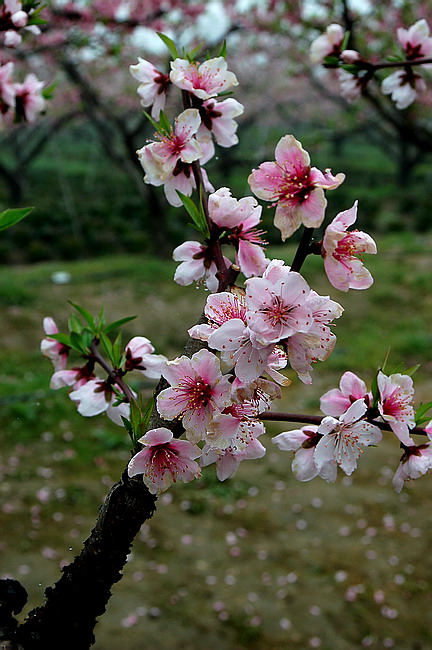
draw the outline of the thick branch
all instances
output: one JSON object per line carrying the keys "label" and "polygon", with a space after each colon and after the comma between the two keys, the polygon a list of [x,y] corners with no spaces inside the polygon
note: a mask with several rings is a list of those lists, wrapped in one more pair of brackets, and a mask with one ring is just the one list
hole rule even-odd
{"label": "thick branch", "polygon": [[142,481],[138,479],[130,479],[125,472],[122,479],[114,485],[101,508],[96,524],[80,553],[71,564],[62,569],[63,575],[53,588],[49,587],[45,590],[46,603],[30,612],[25,622],[19,626],[14,638],[26,650],[86,650],[95,642],[94,631],[97,617],[103,614],[111,594],[111,586],[119,581],[134,539],[144,521],[154,514],[156,497],[150,493]]}

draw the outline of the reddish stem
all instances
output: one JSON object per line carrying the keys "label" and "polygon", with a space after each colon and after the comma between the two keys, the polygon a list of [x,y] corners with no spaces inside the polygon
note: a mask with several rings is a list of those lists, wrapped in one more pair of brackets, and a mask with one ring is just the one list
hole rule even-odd
{"label": "reddish stem", "polygon": [[119,372],[112,368],[103,357],[102,357],[97,348],[98,340],[94,339],[90,346],[91,353],[94,359],[104,370],[109,376],[112,381],[119,386],[123,393],[126,399],[126,401],[130,403],[134,398],[133,394],[130,388],[123,380]]}

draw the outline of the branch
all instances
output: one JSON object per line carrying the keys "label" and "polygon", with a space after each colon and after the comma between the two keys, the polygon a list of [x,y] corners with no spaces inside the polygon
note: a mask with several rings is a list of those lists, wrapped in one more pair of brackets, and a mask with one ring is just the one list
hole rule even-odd
{"label": "branch", "polygon": [[52,649],[73,650],[86,650],[95,642],[94,631],[97,617],[103,614],[111,594],[111,586],[119,581],[134,539],[144,521],[152,517],[155,510],[156,497],[149,492],[141,479],[130,479],[125,471],[120,481],[113,486],[101,508],[97,521],[80,554],[73,562],[62,569],[63,574],[54,587],[48,587],[45,591],[46,601],[44,605],[31,611],[24,623],[19,626],[14,636],[13,640],[32,650],[48,650]]}
{"label": "branch", "polygon": [[[296,423],[301,423],[319,425],[325,416],[316,416],[305,414],[298,414],[268,411],[263,413],[259,416],[260,419],[266,421],[284,421]],[[384,431],[392,431],[390,424],[386,422],[382,422],[374,419],[366,420]],[[415,427],[409,431],[411,434],[420,435],[427,435],[423,428],[419,427]]]}

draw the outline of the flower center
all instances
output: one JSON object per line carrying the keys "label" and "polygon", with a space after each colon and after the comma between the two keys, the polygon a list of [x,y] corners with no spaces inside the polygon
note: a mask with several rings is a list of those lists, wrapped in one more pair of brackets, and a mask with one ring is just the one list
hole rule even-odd
{"label": "flower center", "polygon": [[267,307],[260,310],[263,314],[265,319],[270,322],[272,326],[280,325],[280,324],[284,325],[288,324],[293,307],[285,304],[279,296],[273,296],[273,301],[271,306]]}

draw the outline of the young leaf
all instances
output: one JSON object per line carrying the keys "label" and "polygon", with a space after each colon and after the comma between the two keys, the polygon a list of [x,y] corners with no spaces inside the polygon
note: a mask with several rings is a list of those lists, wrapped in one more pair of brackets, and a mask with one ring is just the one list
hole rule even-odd
{"label": "young leaf", "polygon": [[172,131],[172,128],[170,123],[164,111],[160,111],[160,126],[161,130],[167,134],[165,135],[170,135]]}
{"label": "young leaf", "polygon": [[55,334],[50,334],[48,338],[53,339],[69,347],[72,347],[70,335],[62,333],[59,333]]}
{"label": "young leaf", "polygon": [[346,49],[347,49],[350,36],[350,31],[346,31],[341,45],[341,51],[343,51]]}
{"label": "young leaf", "polygon": [[149,399],[142,410],[142,416],[140,425],[141,431],[143,436],[147,430],[151,415],[153,411],[155,404],[155,398],[153,394]]}
{"label": "young leaf", "polygon": [[216,56],[226,58],[227,46],[226,39],[224,39],[224,40],[218,55]]}
{"label": "young leaf", "polygon": [[428,402],[420,405],[416,411],[415,417],[416,425],[418,426],[423,423],[428,421],[432,418],[431,417],[430,415],[426,417],[425,417],[428,412],[432,407],[432,402]]}
{"label": "young leaf", "polygon": [[159,123],[148,113],[144,110],[143,112],[144,114],[150,122],[157,132],[161,132],[161,127]]}
{"label": "young leaf", "polygon": [[75,332],[79,334],[82,332],[83,328],[83,324],[75,313],[72,313],[68,320],[68,322],[69,330]]}
{"label": "young leaf", "polygon": [[164,34],[160,32],[156,32],[159,37],[164,43],[169,51],[173,59],[179,58],[179,54],[176,46],[174,42],[174,41]]}
{"label": "young leaf", "polygon": [[111,341],[108,336],[106,336],[104,332],[100,332],[100,339],[103,346],[105,352],[109,360],[112,364],[113,365],[115,365],[114,360],[114,356],[113,345]]}
{"label": "young leaf", "polygon": [[203,46],[203,43],[200,43],[199,45],[189,52],[187,54],[187,59],[191,62],[193,63],[196,59],[196,55],[200,52]]}
{"label": "young leaf", "polygon": [[12,226],[27,216],[34,208],[32,207],[26,207],[28,208],[23,208],[7,209],[0,213],[0,231],[8,228]]}
{"label": "young leaf", "polygon": [[44,98],[49,100],[53,97],[54,91],[59,82],[56,81],[51,84],[43,89],[42,91],[42,95]]}
{"label": "young leaf", "polygon": [[208,227],[204,216],[201,210],[197,207],[192,199],[177,190],[177,193],[183,204],[185,208],[200,232],[207,238],[209,235]]}
{"label": "young leaf", "polygon": [[373,398],[372,406],[373,408],[377,407],[380,397],[380,392],[378,386],[378,380],[377,382],[379,372],[382,370],[378,368],[377,372],[372,381],[371,390]]}
{"label": "young leaf", "polygon": [[133,444],[135,444],[134,438],[133,431],[131,424],[128,419],[123,416],[120,416],[123,422],[123,424],[131,439]]}
{"label": "young leaf", "polygon": [[119,332],[113,344],[113,355],[114,367],[119,368],[121,364],[122,352],[122,334],[123,333]]}
{"label": "young leaf", "polygon": [[76,350],[80,352],[85,353],[86,349],[83,344],[82,339],[79,333],[72,331],[70,335],[70,337],[71,347]]}
{"label": "young leaf", "polygon": [[136,316],[129,316],[131,317],[126,317],[115,321],[105,326],[104,330],[103,330],[106,334],[120,327],[124,324],[136,318]]}
{"label": "young leaf", "polygon": [[88,324],[93,331],[95,329],[95,325],[94,320],[91,314],[86,310],[80,306],[76,304],[71,301],[68,301],[74,308],[77,311],[81,314]]}

